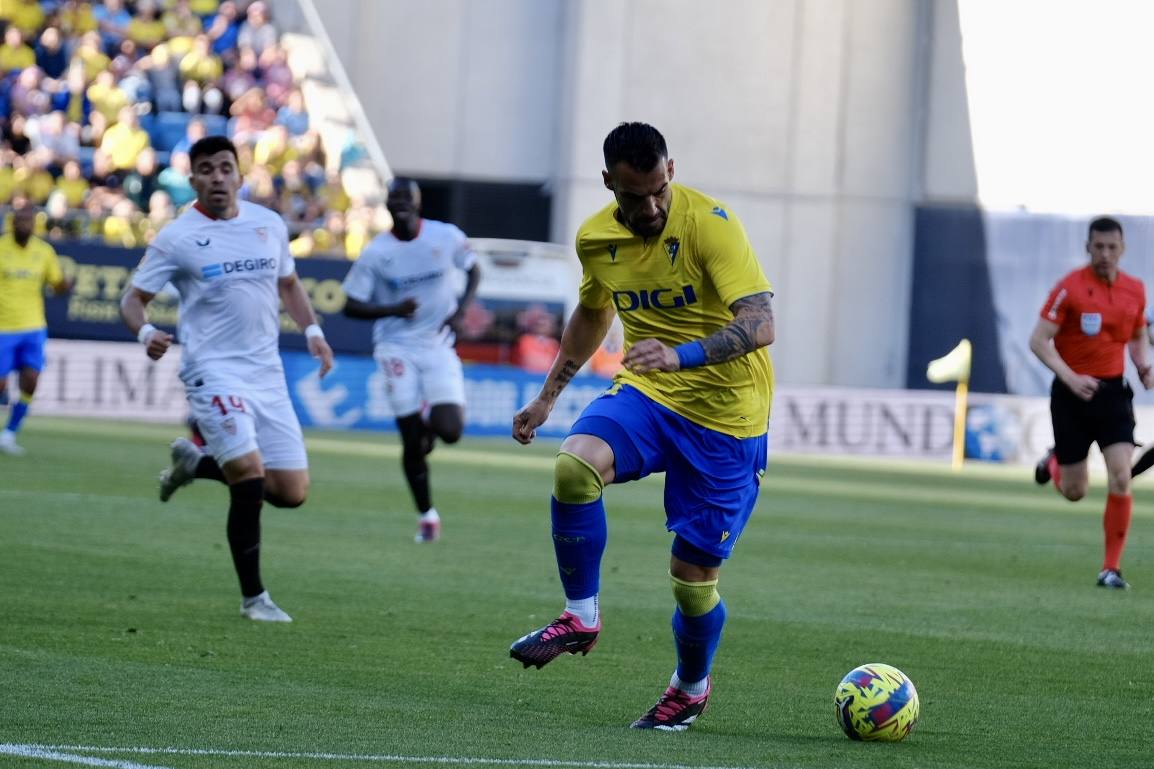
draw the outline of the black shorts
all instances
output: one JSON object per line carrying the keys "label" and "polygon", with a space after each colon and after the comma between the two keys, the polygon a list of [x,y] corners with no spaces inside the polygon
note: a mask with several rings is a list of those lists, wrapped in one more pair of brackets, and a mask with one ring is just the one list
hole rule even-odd
{"label": "black shorts", "polygon": [[1060,465],[1074,464],[1086,460],[1091,443],[1097,442],[1100,449],[1118,443],[1134,443],[1134,428],[1133,393],[1129,384],[1123,377],[1100,380],[1100,386],[1090,401],[1082,400],[1055,378],[1051,392],[1051,412],[1055,443],[1055,454]]}

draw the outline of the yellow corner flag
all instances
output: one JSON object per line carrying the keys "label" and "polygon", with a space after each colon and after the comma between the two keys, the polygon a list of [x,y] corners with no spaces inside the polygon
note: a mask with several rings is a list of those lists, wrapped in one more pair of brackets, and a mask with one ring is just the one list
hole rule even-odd
{"label": "yellow corner flag", "polygon": [[931,361],[927,368],[927,379],[934,383],[957,381],[955,404],[952,468],[957,471],[961,468],[964,458],[966,407],[972,359],[972,345],[968,339],[963,338],[954,349],[942,357]]}
{"label": "yellow corner flag", "polygon": [[934,383],[943,383],[949,381],[955,381],[968,384],[970,374],[972,358],[972,345],[968,339],[962,339],[956,347],[943,357],[930,362],[927,368],[927,378]]}

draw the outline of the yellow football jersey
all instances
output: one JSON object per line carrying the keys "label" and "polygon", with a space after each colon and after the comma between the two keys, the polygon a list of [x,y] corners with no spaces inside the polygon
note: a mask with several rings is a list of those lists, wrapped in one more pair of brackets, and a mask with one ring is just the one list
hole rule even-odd
{"label": "yellow football jersey", "polygon": [[26,247],[22,248],[16,243],[12,233],[0,237],[0,333],[28,331],[44,328],[46,324],[44,305],[44,290],[46,285],[54,285],[62,281],[62,274],[55,250],[46,242],[34,236],[30,238]]}
{"label": "yellow football jersey", "polygon": [[[584,269],[579,298],[581,304],[592,309],[614,306],[623,324],[626,350],[637,341],[652,337],[672,346],[710,336],[734,319],[729,307],[738,299],[772,290],[738,218],[722,203],[691,188],[674,184],[667,222],[661,235],[646,239],[634,234],[614,217],[618,207],[615,201],[588,219],[577,232],[577,252]],[[773,368],[767,349],[763,348],[730,361],[673,372],[633,373],[623,369],[615,377],[616,382],[628,383],[659,403],[699,425],[743,439],[766,433],[774,382]]]}

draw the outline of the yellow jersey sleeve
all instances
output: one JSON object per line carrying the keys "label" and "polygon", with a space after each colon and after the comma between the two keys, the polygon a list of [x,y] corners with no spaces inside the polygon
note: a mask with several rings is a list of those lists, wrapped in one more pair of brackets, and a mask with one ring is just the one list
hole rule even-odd
{"label": "yellow jersey sleeve", "polygon": [[605,286],[598,282],[590,272],[586,271],[583,275],[579,289],[579,303],[583,306],[593,309],[602,309],[610,304],[610,293]]}
{"label": "yellow jersey sleeve", "polygon": [[710,277],[720,300],[727,308],[740,299],[759,293],[772,292],[772,286],[765,276],[743,226],[738,217],[720,204],[710,213],[701,217],[698,222],[697,248],[704,268]]}
{"label": "yellow jersey sleeve", "polygon": [[[596,277],[587,260],[598,246],[594,244],[603,236],[605,230],[611,228],[614,223],[612,211],[613,207],[607,206],[583,223],[576,236],[575,249],[582,266],[583,273],[578,292],[578,300],[580,305],[593,309],[603,309],[611,303],[612,296],[609,288]],[[615,245],[610,244],[615,258]]]}

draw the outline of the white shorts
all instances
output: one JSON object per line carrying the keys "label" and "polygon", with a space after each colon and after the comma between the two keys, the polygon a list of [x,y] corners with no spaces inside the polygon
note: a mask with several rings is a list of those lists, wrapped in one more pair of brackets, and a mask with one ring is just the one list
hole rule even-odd
{"label": "white shorts", "polygon": [[208,451],[220,465],[254,451],[260,451],[263,465],[268,469],[289,470],[307,469],[308,465],[300,424],[293,408],[282,372],[276,371],[270,373],[262,372],[257,381],[241,382],[233,378],[195,377],[185,384],[191,414],[205,440]]}
{"label": "white shorts", "polygon": [[463,371],[461,362],[452,348],[438,345],[423,349],[417,349],[396,345],[378,345],[374,352],[374,357],[385,375],[387,396],[393,413],[400,418],[419,412],[424,404],[430,405],[449,404],[465,405],[465,392]]}

